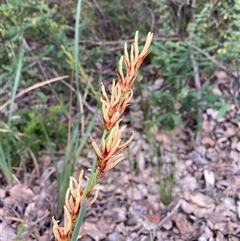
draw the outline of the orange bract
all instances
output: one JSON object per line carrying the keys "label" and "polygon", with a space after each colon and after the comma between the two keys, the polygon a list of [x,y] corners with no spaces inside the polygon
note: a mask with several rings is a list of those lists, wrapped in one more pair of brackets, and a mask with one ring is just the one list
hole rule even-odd
{"label": "orange bract", "polygon": [[128,146],[129,144],[132,140],[134,135],[134,131],[131,131],[132,134],[128,141],[120,145],[121,141],[121,136],[123,132],[126,127],[126,125],[119,129],[119,120],[111,130],[109,134],[106,138],[102,138],[101,145],[101,152],[97,145],[95,141],[91,136],[91,140],[92,144],[98,158],[98,177],[100,177],[104,175],[107,171],[111,169],[118,163],[125,158],[123,154],[117,154],[118,152]]}
{"label": "orange bract", "polygon": [[133,95],[133,91],[131,89],[127,94],[123,95],[122,94],[121,89],[119,84],[118,82],[115,86],[115,81],[113,81],[111,98],[109,99],[106,93],[104,85],[102,85],[102,94],[103,94],[101,99],[102,105],[102,114],[104,123],[104,127],[107,131],[112,129],[113,127],[125,110]]}

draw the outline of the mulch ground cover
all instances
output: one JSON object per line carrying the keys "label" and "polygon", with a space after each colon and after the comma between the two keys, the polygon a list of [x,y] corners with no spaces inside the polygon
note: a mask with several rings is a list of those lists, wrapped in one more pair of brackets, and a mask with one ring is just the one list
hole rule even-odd
{"label": "mulch ground cover", "polygon": [[[129,109],[128,117],[124,117],[123,122],[131,120],[132,126],[136,126],[134,139],[130,145],[126,160],[122,161],[116,168],[101,179],[99,197],[92,207],[87,211],[83,227],[86,231],[86,235],[80,240],[86,241],[99,240],[116,241],[120,240],[135,241],[156,240],[163,241],[215,241],[240,241],[240,105],[239,100],[233,97],[239,95],[240,90],[236,89],[227,111],[223,117],[219,118],[216,110],[209,108],[201,111],[202,128],[199,132],[188,118],[182,124],[176,127],[171,131],[164,131],[156,125],[149,129],[148,135],[142,133],[141,121],[143,120],[143,114],[137,101],[133,101]],[[15,180],[13,185],[0,185],[0,240],[4,241],[19,240],[53,240],[51,218],[55,214],[57,205],[56,196],[57,184],[55,178],[55,172],[50,155],[44,154],[38,162],[38,169],[29,170],[22,167],[15,169]],[[212,92],[221,95],[229,94],[231,78],[224,72],[216,72]],[[80,157],[78,162],[85,169],[90,168],[94,155],[93,151],[86,150],[85,157]],[[164,187],[170,199],[169,204],[163,203]],[[151,153],[151,142],[157,149],[156,154]],[[102,121],[100,115],[96,122],[96,126]],[[75,170],[74,176],[79,176],[79,170]],[[62,162],[62,156],[58,161],[60,167]]]}

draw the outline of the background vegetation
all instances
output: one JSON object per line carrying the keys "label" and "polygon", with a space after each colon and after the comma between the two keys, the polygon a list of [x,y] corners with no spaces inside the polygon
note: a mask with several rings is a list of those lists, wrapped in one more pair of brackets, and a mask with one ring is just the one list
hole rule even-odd
{"label": "background vegetation", "polygon": [[[83,1],[79,29],[80,33],[79,46],[79,84],[73,80],[76,50],[74,46],[76,6],[76,1],[68,0],[64,1],[52,0],[32,1],[7,0],[0,7],[0,59],[0,115],[0,161],[5,181],[11,182],[12,168],[23,165],[27,168],[33,168],[41,155],[46,152],[51,154],[54,161],[59,156],[65,155],[65,165],[72,164],[66,177],[62,177],[59,169],[59,190],[66,190],[61,185],[61,180],[66,180],[74,168],[75,160],[85,146],[94,121],[94,109],[98,104],[100,80],[110,84],[115,75],[117,61],[122,53],[123,42],[132,39],[136,30],[140,31],[140,36],[145,36],[150,31],[154,31],[154,42],[142,75],[138,77],[136,96],[144,96],[143,90],[147,93],[147,98],[142,98],[140,104],[144,114],[143,127],[145,133],[153,124],[158,124],[161,128],[172,129],[187,116],[191,116],[194,122],[200,126],[199,110],[211,106],[219,111],[219,115],[223,115],[227,108],[227,100],[233,98],[233,95],[220,96],[212,93],[213,75],[216,70],[223,70],[233,77],[235,85],[239,85],[239,79],[233,72],[239,72],[240,64],[240,0],[210,0],[196,1],[182,0],[128,1]],[[18,98],[17,94],[38,83],[65,75],[71,76],[48,85],[44,84]],[[157,79],[164,80],[156,90],[152,87]],[[80,94],[83,98],[78,106]],[[83,116],[90,121],[84,122]],[[81,111],[81,102],[84,107]]]}

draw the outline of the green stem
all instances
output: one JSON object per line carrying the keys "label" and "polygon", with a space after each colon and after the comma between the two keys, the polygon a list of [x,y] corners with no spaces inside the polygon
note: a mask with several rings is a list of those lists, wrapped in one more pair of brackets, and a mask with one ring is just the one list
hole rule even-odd
{"label": "green stem", "polygon": [[89,191],[91,192],[93,187],[96,185],[96,175],[95,171],[97,160],[95,159],[93,164],[92,167],[89,179],[83,193],[82,198],[81,206],[80,211],[77,218],[77,222],[76,222],[71,240],[72,241],[76,241],[80,231],[82,224],[87,208],[88,200],[87,202]]}
{"label": "green stem", "polygon": [[79,237],[79,232],[84,218],[87,208],[87,201],[88,200],[84,199],[81,204],[80,212],[79,213],[75,227],[73,233],[71,240],[72,241],[77,241],[78,235]]}

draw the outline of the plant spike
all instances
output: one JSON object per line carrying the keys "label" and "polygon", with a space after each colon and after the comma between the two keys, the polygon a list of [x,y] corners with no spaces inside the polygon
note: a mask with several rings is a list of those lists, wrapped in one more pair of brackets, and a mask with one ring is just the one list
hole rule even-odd
{"label": "plant spike", "polygon": [[[75,178],[70,177],[69,187],[65,197],[64,216],[64,226],[59,228],[58,223],[53,216],[53,233],[56,241],[70,241],[72,237],[79,213],[83,204],[87,203],[90,207],[96,200],[98,196],[98,187],[97,180],[114,167],[125,158],[124,154],[119,152],[127,147],[135,136],[133,130],[129,139],[123,143],[121,138],[123,133],[127,126],[119,127],[121,117],[133,96],[132,86],[137,75],[139,68],[143,61],[149,53],[148,49],[152,41],[153,33],[149,32],[147,38],[145,45],[140,54],[139,55],[138,40],[138,30],[135,35],[134,43],[131,45],[130,56],[127,49],[127,44],[124,45],[124,56],[121,57],[119,63],[119,71],[117,72],[118,80],[117,84],[113,79],[112,86],[112,90],[110,98],[108,97],[103,84],[101,88],[102,92],[101,103],[102,101],[102,115],[104,127],[104,131],[101,141],[101,148],[98,147],[94,139],[90,135],[90,138],[92,145],[97,157],[97,167],[95,173],[94,173],[92,168],[92,174],[88,179],[88,184],[86,188],[83,187],[83,170],[80,171],[79,179],[78,182]],[[89,199],[94,189],[96,192],[91,202]],[[85,233],[85,229],[80,229],[79,233],[79,237]],[[126,68],[124,74],[123,67],[123,61]]]}

